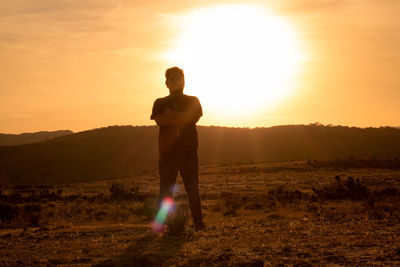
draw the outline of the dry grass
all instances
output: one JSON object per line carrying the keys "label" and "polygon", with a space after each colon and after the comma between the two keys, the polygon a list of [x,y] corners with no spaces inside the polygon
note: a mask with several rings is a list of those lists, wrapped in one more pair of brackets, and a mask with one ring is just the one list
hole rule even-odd
{"label": "dry grass", "polygon": [[171,215],[167,220],[167,233],[173,235],[179,235],[183,233],[184,233],[186,225],[187,225],[190,215],[188,205],[185,203],[179,203],[176,207],[174,211]]}
{"label": "dry grass", "polygon": [[1,189],[0,200],[0,265],[31,265],[84,264],[104,266],[154,265],[161,266],[204,266],[208,265],[241,266],[312,265],[378,265],[395,266],[400,264],[400,170],[361,169],[335,170],[320,167],[313,169],[305,162],[279,163],[203,167],[200,171],[200,186],[206,231],[194,232],[182,183],[178,184],[181,189],[177,197],[177,207],[174,214],[168,218],[168,232],[163,235],[153,234],[149,226],[156,213],[157,204],[158,178],[155,174],[110,181],[65,185],[54,187],[21,186]]}

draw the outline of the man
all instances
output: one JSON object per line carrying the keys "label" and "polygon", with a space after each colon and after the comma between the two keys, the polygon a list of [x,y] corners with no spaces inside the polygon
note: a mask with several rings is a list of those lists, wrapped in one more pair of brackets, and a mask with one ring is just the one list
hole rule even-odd
{"label": "man", "polygon": [[177,67],[173,67],[166,70],[165,75],[166,79],[165,83],[170,92],[168,96],[156,99],[153,106],[151,119],[155,121],[159,127],[159,163],[160,185],[160,193],[159,204],[166,197],[173,197],[173,189],[179,171],[183,179],[185,189],[188,195],[191,214],[196,231],[204,229],[198,186],[198,164],[197,149],[198,145],[196,124],[202,115],[202,108],[200,102],[196,97],[183,94],[183,91],[185,83],[183,70]]}

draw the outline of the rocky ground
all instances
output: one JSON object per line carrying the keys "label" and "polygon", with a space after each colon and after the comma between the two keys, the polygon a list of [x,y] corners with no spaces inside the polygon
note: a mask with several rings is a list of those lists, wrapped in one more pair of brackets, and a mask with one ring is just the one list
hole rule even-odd
{"label": "rocky ground", "polygon": [[187,201],[180,178],[176,195],[177,209],[168,221],[168,231],[162,234],[153,233],[149,223],[154,218],[158,187],[157,174],[149,174],[123,179],[48,187],[13,187],[1,189],[0,266],[44,265],[105,266],[204,266],[209,265],[232,266],[274,266],[278,265],[315,266],[377,265],[400,266],[400,170],[336,168],[316,168],[305,162],[286,162],[281,163],[205,166],[200,169],[200,186],[206,229],[198,232],[194,231],[187,208]]}

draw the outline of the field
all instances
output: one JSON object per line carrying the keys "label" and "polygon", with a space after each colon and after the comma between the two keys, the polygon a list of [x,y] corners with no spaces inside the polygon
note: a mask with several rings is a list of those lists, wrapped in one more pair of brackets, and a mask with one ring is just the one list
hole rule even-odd
{"label": "field", "polygon": [[348,168],[327,165],[318,166],[305,162],[264,163],[205,166],[200,168],[200,187],[206,230],[195,232],[187,208],[187,200],[180,177],[176,195],[177,209],[168,221],[168,231],[163,234],[154,234],[149,225],[155,214],[159,180],[155,172],[129,178],[87,183],[68,184],[55,186],[20,186],[1,188],[0,197],[0,214],[2,222],[0,232],[0,266],[47,265],[109,266],[274,266],[280,265],[311,266],[373,265],[400,266],[400,169]]}

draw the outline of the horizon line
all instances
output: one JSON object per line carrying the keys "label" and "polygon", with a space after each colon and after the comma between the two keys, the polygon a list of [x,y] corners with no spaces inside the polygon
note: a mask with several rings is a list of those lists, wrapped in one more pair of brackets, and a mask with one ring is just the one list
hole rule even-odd
{"label": "horizon line", "polygon": [[[329,124],[325,124],[317,122],[312,123],[304,124],[280,124],[269,126],[257,126],[253,127],[239,126],[232,126],[210,125],[195,125],[198,127],[215,127],[224,128],[247,129],[258,129],[288,126],[313,126],[336,127],[344,127],[364,129],[373,128],[383,128],[387,127],[391,128],[400,129],[400,126],[380,125],[382,126],[368,126],[364,127],[360,126],[355,126],[336,124],[338,125]],[[96,127],[94,128],[74,131],[70,129],[46,130],[42,130],[29,132],[11,133],[0,133],[0,134],[5,135],[15,135],[30,134],[50,132],[65,131],[69,131],[73,133],[77,133],[106,128],[113,127],[156,127],[158,126],[153,124],[151,125],[132,125],[134,124],[121,125],[115,124],[117,125],[112,125]]]}

